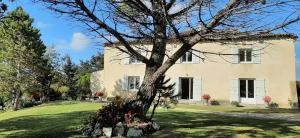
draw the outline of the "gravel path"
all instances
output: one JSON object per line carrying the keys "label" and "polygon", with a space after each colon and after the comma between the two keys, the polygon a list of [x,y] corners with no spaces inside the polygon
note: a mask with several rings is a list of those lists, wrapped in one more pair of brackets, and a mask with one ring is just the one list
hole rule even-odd
{"label": "gravel path", "polygon": [[270,113],[266,114],[258,113],[239,113],[221,112],[215,112],[203,110],[190,109],[176,108],[173,110],[184,111],[199,112],[208,114],[212,114],[225,116],[232,117],[246,118],[261,119],[267,119],[278,120],[282,120],[290,122],[299,122],[300,124],[300,114],[294,113],[296,114],[290,114],[292,113],[287,114],[281,113]]}

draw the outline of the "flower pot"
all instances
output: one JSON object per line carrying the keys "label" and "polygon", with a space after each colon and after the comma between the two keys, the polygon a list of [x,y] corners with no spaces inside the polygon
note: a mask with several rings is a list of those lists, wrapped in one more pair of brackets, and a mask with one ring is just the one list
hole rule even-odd
{"label": "flower pot", "polygon": [[103,132],[105,136],[110,137],[111,137],[112,133],[112,127],[103,127]]}

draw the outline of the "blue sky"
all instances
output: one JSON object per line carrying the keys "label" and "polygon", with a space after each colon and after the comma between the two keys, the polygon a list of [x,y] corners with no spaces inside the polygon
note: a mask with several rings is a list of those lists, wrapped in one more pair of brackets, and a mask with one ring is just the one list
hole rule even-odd
{"label": "blue sky", "polygon": [[[80,60],[85,60],[89,59],[93,54],[94,56],[97,52],[101,52],[101,45],[96,44],[94,40],[89,38],[85,29],[82,26],[84,25],[71,21],[67,17],[62,17],[59,15],[48,10],[42,5],[37,4],[33,4],[30,0],[17,1],[13,3],[7,2],[9,0],[4,0],[4,2],[9,4],[9,10],[11,10],[18,6],[22,6],[25,10],[25,11],[29,13],[31,17],[35,19],[34,26],[40,29],[42,35],[42,39],[48,47],[54,45],[57,51],[63,55],[67,54],[70,55],[75,63],[79,63]],[[300,41],[298,40],[296,45],[297,63],[297,79],[300,80]],[[299,36],[300,36],[300,31],[296,32],[292,32]],[[296,24],[296,28],[300,28],[300,23]]]}
{"label": "blue sky", "polygon": [[87,34],[86,30],[79,24],[73,22],[68,19],[48,10],[42,5],[34,4],[28,0],[18,1],[11,3],[6,1],[3,1],[8,4],[9,8],[9,12],[18,6],[22,6],[26,12],[30,14],[31,18],[34,18],[34,26],[41,30],[42,38],[47,47],[54,45],[56,50],[63,55],[67,54],[70,55],[75,63],[79,63],[79,60],[85,60],[89,59],[93,55],[100,51],[101,47],[99,44],[97,46],[95,43]]}

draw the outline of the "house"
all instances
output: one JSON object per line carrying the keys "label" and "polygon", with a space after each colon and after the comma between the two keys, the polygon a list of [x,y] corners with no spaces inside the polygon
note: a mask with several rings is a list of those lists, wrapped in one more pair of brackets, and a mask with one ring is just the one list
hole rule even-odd
{"label": "house", "polygon": [[[214,99],[224,103],[229,103],[233,101],[237,101],[243,104],[258,105],[264,104],[263,97],[270,96],[273,102],[278,103],[280,107],[296,107],[298,103],[296,88],[296,67],[295,46],[296,36],[288,34],[269,34],[262,35],[252,39],[246,39],[232,42],[214,42],[204,41],[197,44],[193,48],[198,50],[210,52],[219,52],[228,54],[230,55],[216,55],[199,53],[194,51],[188,52],[184,55],[167,71],[166,76],[176,83],[175,88],[175,93],[181,93],[180,100],[187,101],[202,102],[202,94],[209,94]],[[99,80],[103,81],[100,87],[106,92],[108,97],[113,97],[117,95],[122,96],[130,96],[134,95],[143,80],[145,65],[139,61],[116,49],[115,46],[122,47],[118,42],[114,44],[105,46],[104,55],[104,70],[98,73]],[[181,46],[175,42],[170,42],[167,47],[168,51],[167,54],[171,54]],[[140,49],[151,49],[151,45],[146,43],[132,42],[132,44]],[[142,52],[143,55],[150,56],[148,52]],[[205,57],[204,61],[199,57]]]}

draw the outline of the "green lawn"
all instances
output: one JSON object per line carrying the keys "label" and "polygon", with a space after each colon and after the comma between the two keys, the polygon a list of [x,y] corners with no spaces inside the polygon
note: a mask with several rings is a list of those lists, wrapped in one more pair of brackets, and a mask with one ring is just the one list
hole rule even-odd
{"label": "green lawn", "polygon": [[[161,124],[162,130],[156,133],[151,137],[171,137],[175,138],[180,137],[256,137],[295,137],[300,136],[300,123],[289,123],[281,121],[267,120],[241,119],[201,113],[201,109],[210,108],[208,107],[202,108],[191,105],[190,108],[200,108],[198,112],[185,112],[178,110],[180,108],[188,108],[188,105],[180,105],[179,108],[170,110],[159,109],[154,119]],[[55,138],[64,137],[81,137],[80,132],[78,132],[82,119],[88,115],[95,112],[102,105],[95,103],[59,102],[57,103],[45,104],[41,106],[18,111],[16,112],[10,112],[0,113],[0,137],[26,137],[30,138],[39,137],[51,137]]]}

